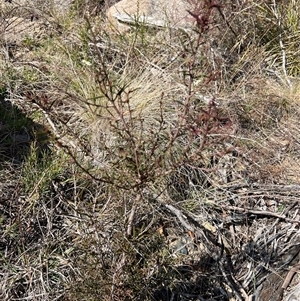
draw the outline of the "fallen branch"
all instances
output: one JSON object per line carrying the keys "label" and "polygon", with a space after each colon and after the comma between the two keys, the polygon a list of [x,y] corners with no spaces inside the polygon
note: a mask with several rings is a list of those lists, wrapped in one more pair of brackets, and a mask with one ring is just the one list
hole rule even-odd
{"label": "fallen branch", "polygon": [[168,204],[165,204],[165,207],[171,211],[172,213],[176,215],[182,225],[185,229],[194,233],[195,233],[195,229],[189,224],[186,222],[183,216],[182,212],[173,206]]}
{"label": "fallen branch", "polygon": [[292,279],[296,272],[300,270],[300,262],[294,266],[289,272],[286,277],[279,292],[279,297],[277,301],[281,301],[283,297],[284,290],[286,290],[290,283]]}
{"label": "fallen branch", "polygon": [[234,206],[221,206],[221,208],[222,210],[227,209],[227,210],[236,211],[246,214],[251,214],[263,216],[272,217],[278,218],[286,221],[287,222],[296,223],[300,223],[300,219],[299,221],[288,218],[285,216],[274,212],[261,210],[255,210],[248,208],[242,208]]}
{"label": "fallen branch", "polygon": [[139,193],[136,198],[135,202],[132,207],[131,210],[128,220],[128,222],[126,234],[127,237],[131,237],[132,236],[133,222],[133,221],[137,206],[137,203],[138,205],[141,198],[141,196]]}

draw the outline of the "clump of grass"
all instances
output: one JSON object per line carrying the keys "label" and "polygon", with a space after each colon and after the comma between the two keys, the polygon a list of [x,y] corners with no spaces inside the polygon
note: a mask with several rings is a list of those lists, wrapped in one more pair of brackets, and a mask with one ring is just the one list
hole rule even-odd
{"label": "clump of grass", "polygon": [[22,179],[27,193],[33,194],[35,193],[40,194],[46,193],[46,190],[53,179],[59,175],[62,170],[63,162],[63,158],[57,154],[52,154],[48,151],[39,149],[37,145],[33,143],[30,148],[30,152],[25,161],[22,168]]}
{"label": "clump of grass", "polygon": [[299,48],[297,42],[299,34],[299,9],[298,5],[295,1],[281,2],[272,1],[270,2],[264,1],[258,5],[259,10],[257,27],[260,31],[258,34],[261,39],[260,42],[265,45],[268,52],[269,60],[269,67],[280,66],[283,76],[297,76],[299,73]]}
{"label": "clump of grass", "polygon": [[[281,84],[264,77],[269,74],[263,67],[271,50],[282,56],[282,51],[276,48],[278,37],[263,20],[265,1],[245,7],[238,1],[231,1],[221,6],[210,1],[195,2],[195,10],[191,12],[196,24],[194,30],[150,29],[137,20],[134,28],[124,35],[114,35],[105,31],[101,17],[85,14],[95,9],[78,0],[70,13],[56,18],[58,33],[39,41],[25,39],[22,45],[30,49],[30,56],[40,62],[18,66],[12,59],[3,58],[6,65],[2,95],[16,102],[34,122],[42,124],[33,128],[31,146],[26,155],[20,172],[22,195],[14,211],[25,214],[16,220],[9,216],[2,217],[10,224],[4,235],[18,251],[9,250],[10,258],[4,260],[6,277],[13,285],[4,289],[18,298],[29,298],[30,293],[49,297],[54,291],[71,300],[143,300],[184,298],[193,292],[193,298],[200,296],[229,298],[228,277],[232,272],[227,261],[233,255],[238,258],[234,264],[241,268],[240,256],[248,257],[249,241],[236,233],[251,225],[237,214],[233,224],[230,208],[244,208],[246,203],[263,203],[262,195],[258,201],[252,191],[254,185],[274,183],[284,172],[284,162],[276,155],[286,150],[271,147],[271,137],[279,135],[285,120],[291,121],[298,113],[294,110],[292,119],[291,113],[297,93],[285,87],[288,94],[282,93]],[[10,116],[4,120],[18,130],[25,128],[27,120],[17,120]],[[174,245],[183,247],[184,253],[175,252]],[[260,20],[261,28],[253,28],[254,20]],[[240,298],[240,291],[233,287],[231,292]],[[289,152],[289,156],[296,153],[295,145]],[[20,265],[17,260],[21,255],[24,264]],[[258,9],[262,15],[250,14]],[[237,247],[236,240],[244,247]],[[271,66],[277,71],[277,63]],[[48,10],[41,18],[52,12]],[[181,245],[188,240],[188,246]]]}

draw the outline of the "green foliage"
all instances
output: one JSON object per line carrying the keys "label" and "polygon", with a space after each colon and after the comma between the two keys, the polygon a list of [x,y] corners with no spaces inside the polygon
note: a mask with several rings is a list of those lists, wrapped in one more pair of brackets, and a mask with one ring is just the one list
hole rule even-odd
{"label": "green foliage", "polygon": [[38,144],[33,143],[30,148],[30,152],[25,161],[22,168],[22,179],[24,186],[26,192],[35,195],[35,197],[38,195],[42,195],[46,193],[52,180],[59,175],[62,170],[63,166],[63,156],[56,154],[52,154],[46,150],[42,150],[36,145]]}

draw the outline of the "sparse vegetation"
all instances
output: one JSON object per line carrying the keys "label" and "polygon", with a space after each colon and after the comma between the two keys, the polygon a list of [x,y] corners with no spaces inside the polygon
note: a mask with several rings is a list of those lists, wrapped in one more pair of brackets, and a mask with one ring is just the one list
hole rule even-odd
{"label": "sparse vegetation", "polygon": [[[270,300],[279,294],[288,295],[287,287],[280,288],[286,275],[299,260],[299,192],[300,149],[298,121],[300,113],[299,104],[299,6],[296,1],[231,1],[189,0],[194,8],[190,13],[196,24],[190,30],[148,27],[137,19],[130,30],[121,34],[110,30],[105,18],[107,3],[94,1],[77,1],[62,9],[59,4],[39,5],[34,0],[24,3],[20,0],[2,3],[0,14],[0,71],[0,300],[88,300],[250,300],[250,295],[265,301]],[[271,276],[278,286],[273,293],[266,285]],[[289,284],[291,289],[300,280],[297,274]]]}

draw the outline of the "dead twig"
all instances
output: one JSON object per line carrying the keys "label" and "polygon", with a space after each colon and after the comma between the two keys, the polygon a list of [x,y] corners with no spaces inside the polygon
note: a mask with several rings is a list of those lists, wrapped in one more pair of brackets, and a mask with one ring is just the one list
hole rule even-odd
{"label": "dead twig", "polygon": [[140,194],[138,194],[136,198],[136,200],[134,204],[131,209],[130,215],[129,215],[127,228],[126,235],[127,237],[131,237],[132,235],[133,221],[137,206],[137,205],[139,202],[141,198]]}
{"label": "dead twig", "polygon": [[179,210],[173,206],[168,204],[165,204],[165,207],[169,210],[174,214],[176,215],[176,216],[179,220],[182,225],[185,229],[194,233],[195,231],[194,227],[193,227],[188,223],[185,220],[183,216],[182,211]]}
{"label": "dead twig", "polygon": [[300,270],[300,262],[294,266],[289,272],[286,277],[283,283],[279,293],[279,297],[277,301],[281,301],[283,297],[284,290],[288,287],[292,279],[296,272]]}
{"label": "dead twig", "polygon": [[259,210],[255,210],[248,208],[244,208],[233,206],[221,206],[221,210],[222,209],[241,212],[245,214],[251,214],[263,216],[278,218],[283,220],[287,222],[296,223],[300,223],[300,221],[295,220],[291,219],[288,218],[283,215],[273,212],[269,211]]}

